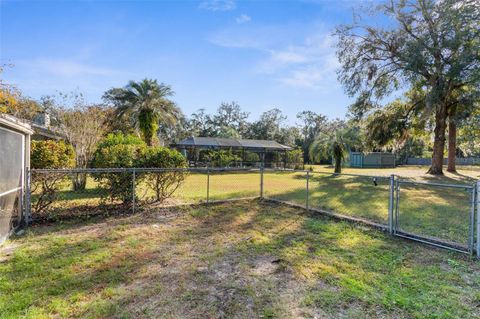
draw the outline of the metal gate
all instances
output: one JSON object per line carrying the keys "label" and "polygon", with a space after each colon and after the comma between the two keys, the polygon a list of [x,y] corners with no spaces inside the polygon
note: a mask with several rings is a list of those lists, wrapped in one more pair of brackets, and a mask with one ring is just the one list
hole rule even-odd
{"label": "metal gate", "polygon": [[475,246],[475,221],[476,189],[475,185],[447,184],[418,182],[403,180],[395,180],[395,206],[393,220],[393,233],[397,236],[430,244],[436,246],[467,253],[473,254]]}

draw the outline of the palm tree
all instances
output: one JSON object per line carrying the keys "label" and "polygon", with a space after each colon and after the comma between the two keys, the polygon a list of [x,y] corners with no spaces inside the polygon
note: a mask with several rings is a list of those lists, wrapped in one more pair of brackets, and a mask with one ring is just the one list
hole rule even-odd
{"label": "palm tree", "polygon": [[344,128],[340,128],[331,132],[325,133],[323,132],[317,135],[310,147],[309,150],[310,157],[315,161],[319,161],[320,159],[332,156],[335,162],[335,166],[334,173],[341,173],[342,163],[346,156],[350,141],[352,132],[348,129]]}
{"label": "palm tree", "polygon": [[167,98],[174,94],[170,86],[163,84],[151,79],[145,79],[139,82],[131,81],[123,88],[113,88],[106,92],[102,98],[113,103],[116,108],[116,116],[121,117],[128,116],[137,130],[139,130],[146,143],[151,146],[159,128],[159,121],[170,126],[174,126],[180,116],[180,111],[175,104]]}

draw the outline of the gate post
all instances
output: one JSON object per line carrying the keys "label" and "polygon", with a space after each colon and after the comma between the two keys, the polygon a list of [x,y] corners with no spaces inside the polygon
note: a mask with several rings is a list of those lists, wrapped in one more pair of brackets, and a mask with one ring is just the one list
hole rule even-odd
{"label": "gate post", "polygon": [[394,184],[395,196],[394,208],[393,219],[393,234],[396,234],[398,229],[399,210],[400,194],[400,188],[401,190],[400,184],[400,180],[396,179]]}
{"label": "gate post", "polygon": [[388,216],[388,226],[389,232],[391,235],[395,232],[393,231],[394,223],[394,202],[395,182],[395,175],[392,174],[390,177],[389,197]]}
{"label": "gate post", "polygon": [[210,182],[210,170],[211,169],[207,168],[207,196],[206,201],[208,205],[209,202],[209,198]]}
{"label": "gate post", "polygon": [[135,213],[135,209],[136,191],[136,185],[135,187],[136,181],[136,173],[135,168],[133,168],[132,181],[132,212]]}
{"label": "gate post", "polygon": [[471,255],[475,254],[475,235],[476,231],[475,218],[476,205],[477,189],[477,183],[475,183],[471,189],[470,194],[471,195],[470,200],[471,204],[470,207],[470,220],[469,225],[468,244],[468,248]]}
{"label": "gate post", "polygon": [[307,171],[306,180],[306,208],[308,212],[309,208],[309,179],[310,175],[309,173],[311,172]]}
{"label": "gate post", "polygon": [[263,199],[264,197],[264,170],[263,165],[260,169],[260,198]]}
{"label": "gate post", "polygon": [[31,169],[27,167],[26,171],[26,175],[25,196],[24,218],[25,225],[28,226],[32,220],[31,215]]}

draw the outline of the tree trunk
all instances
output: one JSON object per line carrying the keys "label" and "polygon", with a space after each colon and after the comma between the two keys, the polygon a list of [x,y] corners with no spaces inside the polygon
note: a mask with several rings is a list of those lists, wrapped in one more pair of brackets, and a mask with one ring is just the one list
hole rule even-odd
{"label": "tree trunk", "polygon": [[456,172],[456,141],[457,129],[455,121],[450,117],[449,120],[448,133],[448,164],[447,171],[450,172]]}
{"label": "tree trunk", "polygon": [[85,190],[86,188],[87,175],[84,173],[77,173],[73,178],[73,188],[76,192],[77,191]]}
{"label": "tree trunk", "polygon": [[146,136],[145,138],[147,146],[151,147],[152,145],[152,136]]}
{"label": "tree trunk", "polygon": [[342,162],[342,158],[335,158],[335,167],[334,172],[340,174],[341,172],[342,167],[341,166]]}
{"label": "tree trunk", "polygon": [[436,108],[435,120],[434,139],[433,153],[432,158],[432,163],[430,168],[427,173],[434,175],[443,175],[443,161],[445,144],[445,140],[446,122],[447,114],[446,105],[443,103]]}

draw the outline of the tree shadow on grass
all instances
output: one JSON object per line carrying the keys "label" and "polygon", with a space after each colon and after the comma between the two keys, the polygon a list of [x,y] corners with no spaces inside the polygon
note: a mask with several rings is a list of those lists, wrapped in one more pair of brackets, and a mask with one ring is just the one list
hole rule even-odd
{"label": "tree shadow on grass", "polygon": [[121,283],[130,281],[130,275],[152,260],[152,252],[132,249],[124,249],[120,251],[115,251],[116,247],[121,247],[122,237],[116,238],[108,236],[108,232],[101,234],[86,237],[81,240],[68,240],[72,235],[44,239],[40,244],[34,244],[32,249],[26,245],[9,261],[12,271],[3,272],[2,276],[7,284],[2,287],[3,293],[14,296],[7,304],[2,305],[4,313],[16,317],[35,308],[46,310],[53,316],[56,312],[54,302],[59,298],[70,304],[79,298],[87,300],[93,298],[92,302],[101,295],[105,289],[112,287],[118,287]]}
{"label": "tree shadow on grass", "polygon": [[129,215],[133,213],[132,204],[92,202],[88,204],[78,204],[52,207],[42,212],[32,214],[32,223],[35,225],[39,224],[64,222],[71,221],[86,221],[95,218],[106,218],[114,216],[119,217]]}
{"label": "tree shadow on grass", "polygon": [[[471,193],[467,190],[455,188],[445,189],[440,187],[424,185],[408,185],[401,185],[399,226],[404,230],[418,235],[432,237],[461,245],[465,245],[468,238],[471,204]],[[355,177],[322,176],[312,178],[309,193],[309,207],[358,218],[362,218],[376,223],[387,224],[388,220],[389,188],[388,180],[379,180],[376,187],[369,178]],[[272,194],[267,193],[267,197],[300,205],[306,206],[306,191],[302,189],[294,189],[289,191],[279,192]]]}
{"label": "tree shadow on grass", "polygon": [[[316,215],[300,214],[296,210],[279,205],[254,202],[246,205],[217,206],[199,215],[200,223],[193,228],[184,230],[185,242],[191,243],[192,251],[180,262],[189,264],[181,274],[170,269],[153,273],[144,287],[144,298],[139,298],[138,291],[129,290],[120,300],[114,301],[119,308],[133,317],[145,317],[168,313],[173,317],[195,318],[202,317],[260,317],[268,313],[273,317],[294,317],[296,309],[307,315],[322,314],[332,318],[349,313],[351,317],[410,317],[423,313],[441,314],[453,310],[467,314],[470,309],[466,301],[473,299],[464,289],[469,285],[442,274],[439,266],[449,258],[463,260],[457,255],[413,243],[387,237],[379,232],[361,229],[343,222],[334,222]],[[237,223],[242,214],[242,210],[250,211],[242,224]],[[466,267],[478,273],[479,269],[466,262]],[[152,283],[159,283],[162,287],[152,287]],[[413,276],[414,280],[409,282],[408,276]]]}
{"label": "tree shadow on grass", "polygon": [[466,262],[458,255],[388,237],[377,231],[357,227],[348,223],[338,222],[279,204],[268,204],[261,201],[247,201],[235,203],[210,205],[188,210],[181,220],[171,220],[165,227],[153,232],[139,226],[158,223],[155,216],[146,220],[133,216],[117,227],[98,227],[98,233],[91,229],[79,229],[73,233],[57,237],[40,239],[40,249],[34,240],[25,243],[34,245],[13,258],[12,272],[7,274],[10,291],[23,302],[10,305],[23,312],[34,306],[54,312],[54,300],[60,298],[71,304],[71,316],[116,317],[159,317],[164,316],[184,318],[215,317],[294,317],[300,315],[330,317],[402,317],[410,317],[423,313],[442,314],[453,310],[462,315],[474,296],[467,282],[458,281],[456,276],[446,276],[439,269],[446,259],[452,259],[463,266],[452,270],[478,274],[480,269],[472,263]]}
{"label": "tree shadow on grass", "polygon": [[[426,174],[423,178],[424,181],[433,183],[450,184],[466,184],[470,185],[474,183],[476,179],[466,175],[457,172],[455,173],[448,173],[456,177],[451,177],[443,175],[438,176]],[[415,180],[412,178],[403,178],[401,179],[411,180]]]}
{"label": "tree shadow on grass", "polygon": [[[119,228],[111,225],[103,225],[97,229],[92,225],[79,225],[78,229],[71,228],[68,233],[54,234],[42,233],[48,237],[41,241],[41,248],[30,250],[26,247],[23,253],[12,260],[12,266],[15,272],[9,273],[7,280],[13,284],[10,292],[21,296],[23,311],[32,307],[48,309],[55,298],[60,298],[68,301],[70,297],[80,295],[88,299],[88,296],[100,296],[108,304],[111,296],[103,295],[106,289],[113,289],[129,286],[139,279],[138,287],[153,288],[158,284],[149,280],[143,281],[145,269],[151,267],[155,269],[164,267],[169,263],[169,259],[173,258],[171,269],[159,277],[163,280],[170,276],[170,270],[174,279],[170,280],[170,285],[174,282],[181,286],[186,274],[176,273],[189,265],[187,261],[178,269],[178,258],[189,258],[189,252],[181,252],[183,245],[205,240],[221,232],[227,233],[227,228],[233,229],[232,223],[248,206],[242,206],[233,213],[230,212],[231,206],[224,207],[215,204],[205,207],[199,207],[193,217],[198,220],[198,224],[181,223],[172,228],[167,228],[167,239],[159,242],[156,236],[142,235],[139,245],[129,249],[128,242],[132,235],[129,229],[135,229],[141,225],[159,222],[154,218],[144,220],[136,218]],[[87,307],[88,311],[97,311],[94,299]],[[132,290],[137,299],[141,293],[135,284]],[[23,283],[22,278],[36,278]],[[106,316],[113,309],[108,306]],[[76,233],[86,238],[78,239]],[[122,303],[113,308],[122,308]],[[45,282],[49,282],[49,286],[45,289]],[[27,268],[21,266],[28,262]],[[7,305],[4,311],[10,311]],[[145,245],[141,243],[148,238]],[[169,237],[173,240],[166,243]],[[137,232],[140,236],[143,232]],[[94,312],[93,316],[99,316]]]}

